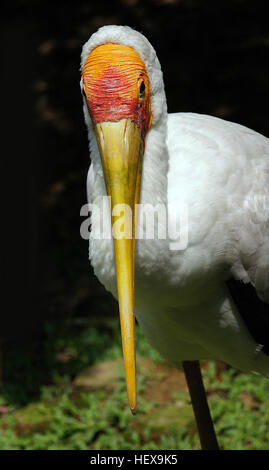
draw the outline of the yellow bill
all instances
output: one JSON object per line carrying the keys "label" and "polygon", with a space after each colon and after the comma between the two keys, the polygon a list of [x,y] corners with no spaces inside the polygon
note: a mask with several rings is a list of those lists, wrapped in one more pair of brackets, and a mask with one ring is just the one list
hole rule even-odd
{"label": "yellow bill", "polygon": [[144,142],[139,128],[134,120],[128,118],[117,121],[108,121],[96,123],[94,127],[102,163],[106,185],[107,193],[111,198],[111,216],[117,285],[123,352],[129,404],[133,415],[136,411],[136,374],[135,351],[135,334],[134,327],[135,323],[134,310],[134,265],[135,243],[135,204],[139,202],[141,172]]}

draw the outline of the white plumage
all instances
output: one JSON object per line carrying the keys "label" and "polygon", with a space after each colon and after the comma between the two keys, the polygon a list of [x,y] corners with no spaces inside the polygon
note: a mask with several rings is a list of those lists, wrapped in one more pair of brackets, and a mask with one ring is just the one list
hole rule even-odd
{"label": "white plumage", "polygon": [[[242,370],[259,372],[269,377],[269,358],[252,336],[236,308],[225,283],[231,277],[253,285],[261,299],[269,303],[269,142],[267,138],[243,126],[210,116],[187,113],[167,114],[166,101],[161,69],[154,50],[144,36],[128,27],[116,26],[105,26],[97,31],[83,47],[82,66],[92,50],[99,45],[109,42],[130,46],[139,54],[146,66],[151,86],[151,97],[153,120],[146,139],[142,176],[140,204],[185,204],[188,208],[188,244],[185,250],[173,251],[169,249],[169,239],[137,240],[135,268],[135,311],[137,319],[150,343],[171,363],[180,366],[181,361],[212,358],[222,360]],[[117,298],[112,240],[95,240],[96,221],[93,213],[90,243],[90,259],[97,277],[104,286]],[[91,157],[92,161],[87,180],[88,201],[97,204],[101,211],[106,190],[99,152],[86,105],[84,102],[84,114],[89,133]]]}

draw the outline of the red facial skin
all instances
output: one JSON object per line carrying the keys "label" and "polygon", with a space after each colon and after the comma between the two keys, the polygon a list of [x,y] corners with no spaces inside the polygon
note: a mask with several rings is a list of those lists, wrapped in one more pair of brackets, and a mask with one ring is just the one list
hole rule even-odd
{"label": "red facial skin", "polygon": [[[141,134],[144,139],[151,122],[150,101],[150,87],[148,78],[144,64],[136,52],[129,47],[112,44],[106,44],[97,48],[93,52],[97,51],[93,57],[91,53],[84,66],[83,70],[84,88],[86,95],[89,113],[93,122],[116,121],[126,118],[133,119],[141,130]],[[98,50],[102,48],[100,55]],[[131,49],[131,54],[127,55]]]}

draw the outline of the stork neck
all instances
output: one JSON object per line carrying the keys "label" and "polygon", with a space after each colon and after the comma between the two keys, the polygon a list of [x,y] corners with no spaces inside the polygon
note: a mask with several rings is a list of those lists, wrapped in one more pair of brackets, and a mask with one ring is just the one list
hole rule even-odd
{"label": "stork neck", "polygon": [[[167,114],[165,111],[159,120],[152,125],[147,135],[145,145],[145,152],[143,158],[141,185],[140,202],[143,206],[143,214],[147,217],[149,211],[149,218],[146,220],[151,220],[152,208],[158,205],[164,205],[167,209],[167,195],[168,152],[166,140],[167,140]],[[144,281],[147,275],[150,284],[153,280],[162,284],[162,273],[159,269],[159,264],[156,264],[156,256],[161,264],[166,265],[169,261],[168,259],[169,251],[164,249],[164,245],[169,241],[157,237],[147,238],[144,224],[138,223],[136,250],[136,265],[139,265],[140,269],[136,270],[137,285],[141,276],[143,279],[142,284],[146,290],[148,283]],[[88,200],[98,206],[102,218],[105,204],[106,217],[110,210],[106,197],[106,189],[102,166],[95,135],[91,125],[89,125],[90,150],[91,152],[92,166],[88,178]],[[110,277],[111,269],[108,278],[103,276],[104,268],[103,257],[97,254],[103,249],[106,252],[113,253],[113,245],[107,239],[96,240],[94,234],[100,224],[93,212],[91,219],[92,227],[90,241],[90,257],[96,273],[100,272],[100,278],[107,288],[116,296],[115,283],[115,279]],[[111,229],[110,222],[107,217],[106,228],[108,234]],[[111,268],[113,271],[113,257],[111,257]],[[138,211],[138,217],[141,217],[141,211]]]}
{"label": "stork neck", "polygon": [[164,113],[161,119],[154,125],[150,129],[146,138],[145,153],[144,152],[142,174],[141,191],[140,204],[149,204],[153,205],[160,204],[167,204],[167,184],[168,162],[167,135],[167,113]]}
{"label": "stork neck", "polygon": [[[167,204],[167,182],[168,164],[169,160],[168,156],[167,139],[167,114],[165,111],[157,123],[152,125],[146,137],[145,148],[143,159],[141,186],[140,204],[149,204],[153,205],[160,204]],[[88,127],[91,158],[95,177],[95,183],[91,190],[93,193],[89,199],[94,202],[98,196],[106,196],[106,190],[101,161],[95,135],[92,127],[88,118],[89,123]]]}

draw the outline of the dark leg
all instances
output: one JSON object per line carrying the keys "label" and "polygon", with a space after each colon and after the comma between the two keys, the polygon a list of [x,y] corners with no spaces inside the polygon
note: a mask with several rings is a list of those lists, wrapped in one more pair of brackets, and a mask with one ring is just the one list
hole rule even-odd
{"label": "dark leg", "polygon": [[199,361],[183,361],[183,367],[190,394],[195,417],[199,434],[202,450],[219,450],[219,448],[216,436],[207,401],[207,399],[203,382],[201,372]]}

